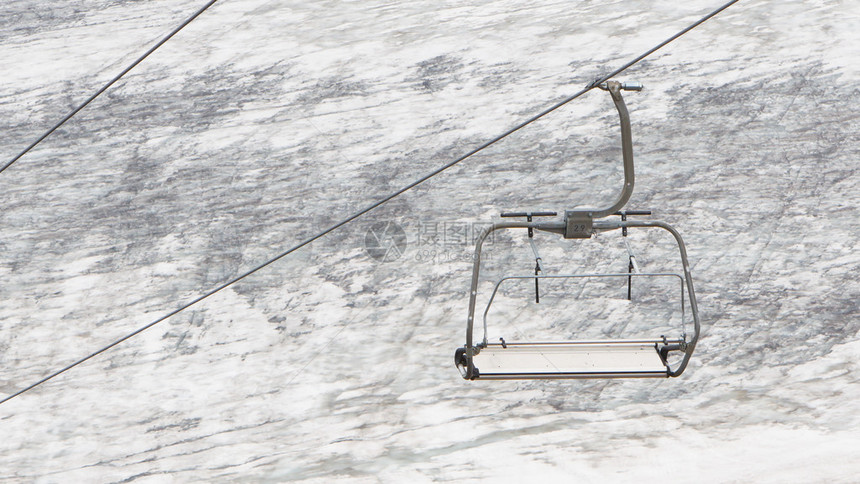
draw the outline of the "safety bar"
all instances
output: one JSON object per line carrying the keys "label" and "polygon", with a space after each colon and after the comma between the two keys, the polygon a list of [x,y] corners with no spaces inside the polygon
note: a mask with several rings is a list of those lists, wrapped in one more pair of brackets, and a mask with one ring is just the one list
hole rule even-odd
{"label": "safety bar", "polygon": [[529,276],[507,276],[500,279],[496,284],[489,300],[483,314],[483,327],[484,333],[482,345],[488,345],[488,331],[487,318],[489,310],[495,298],[502,283],[509,280],[546,279],[573,279],[596,278],[615,278],[638,277],[673,277],[678,279],[680,284],[681,304],[681,311],[682,325],[685,314],[684,283],[683,277],[680,274],[672,273],[593,273],[589,274],[572,274]]}
{"label": "safety bar", "polygon": [[[563,233],[566,222],[507,222],[495,223],[481,232],[476,242],[476,247],[473,262],[473,271],[471,283],[466,334],[465,356],[467,360],[467,374],[474,370],[473,357],[481,349],[473,344],[473,329],[480,269],[482,246],[486,238],[494,231],[504,229],[521,228],[538,230],[555,233]],[[677,377],[684,371],[695,348],[700,332],[700,323],[689,263],[687,258],[686,247],[680,234],[670,225],[661,221],[637,221],[595,221],[593,229],[602,231],[620,229],[624,227],[651,227],[660,228],[671,233],[675,239],[678,245],[684,273],[684,277],[690,301],[690,306],[693,319],[694,331],[691,341],[681,348],[685,354],[677,369],[670,372],[669,376]]]}

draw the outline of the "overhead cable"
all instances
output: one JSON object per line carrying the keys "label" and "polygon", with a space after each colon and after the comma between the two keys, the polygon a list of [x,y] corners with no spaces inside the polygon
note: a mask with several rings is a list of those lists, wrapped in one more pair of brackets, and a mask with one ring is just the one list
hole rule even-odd
{"label": "overhead cable", "polygon": [[44,140],[114,84],[180,31],[219,0],[211,0],[183,22],[165,37],[164,37],[126,68],[83,102],[75,108],[59,121],[8,162],[0,169],[0,174]]}

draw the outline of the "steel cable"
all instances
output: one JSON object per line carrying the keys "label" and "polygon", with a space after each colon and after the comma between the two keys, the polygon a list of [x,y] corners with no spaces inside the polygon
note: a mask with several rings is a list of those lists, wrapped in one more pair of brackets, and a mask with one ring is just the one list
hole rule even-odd
{"label": "steel cable", "polygon": [[82,103],[75,108],[17,155],[8,162],[0,169],[0,174],[44,140],[114,84],[169,40],[176,34],[209,8],[219,0],[211,0],[183,22],[165,37],[164,37],[146,52]]}

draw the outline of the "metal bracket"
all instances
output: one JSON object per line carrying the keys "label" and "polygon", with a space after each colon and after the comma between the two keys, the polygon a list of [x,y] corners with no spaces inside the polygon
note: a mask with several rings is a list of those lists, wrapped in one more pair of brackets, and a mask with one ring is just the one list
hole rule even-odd
{"label": "metal bracket", "polygon": [[[624,242],[629,256],[628,265],[628,273],[640,272],[635,256],[627,240],[625,238]],[[614,215],[620,215],[622,221],[627,221],[627,215],[645,216],[649,216],[653,213],[649,210],[623,210],[615,213]],[[628,276],[627,293],[627,299],[632,301],[632,276]],[[628,233],[626,225],[622,229],[622,236],[626,238]]]}
{"label": "metal bracket", "polygon": [[[532,217],[549,217],[556,216],[558,213],[551,211],[542,211],[538,212],[505,212],[501,213],[501,217],[507,218],[518,217],[526,217],[528,222],[532,222]],[[534,232],[533,227],[528,227],[528,235],[530,245],[535,257],[535,276],[541,275],[542,267],[541,265],[542,259],[539,254],[533,239],[534,237]],[[535,302],[539,304],[540,300],[539,279],[535,277]]]}
{"label": "metal bracket", "polygon": [[576,238],[580,239],[587,238],[591,238],[593,231],[593,212],[587,211],[574,210],[565,212],[565,231],[563,235],[566,239]]}

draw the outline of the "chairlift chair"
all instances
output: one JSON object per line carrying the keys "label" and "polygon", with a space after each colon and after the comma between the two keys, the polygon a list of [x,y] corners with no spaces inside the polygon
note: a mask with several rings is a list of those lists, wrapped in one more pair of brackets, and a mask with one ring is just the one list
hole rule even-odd
{"label": "chairlift chair", "polygon": [[[619,199],[611,206],[604,208],[582,208],[565,211],[562,220],[534,221],[535,217],[555,217],[556,212],[534,212],[502,213],[504,218],[525,218],[525,221],[507,221],[495,223],[479,234],[474,255],[465,345],[455,350],[455,363],[464,379],[471,380],[676,377],[681,375],[687,366],[697,343],[700,327],[697,304],[684,242],[678,231],[665,222],[652,220],[629,220],[627,216],[650,215],[649,211],[622,210],[632,194],[634,183],[633,152],[629,115],[621,94],[621,90],[640,91],[642,84],[609,81],[598,86],[610,93],[620,116],[624,183]],[[693,323],[693,333],[688,340],[685,332],[671,339],[663,335],[647,339],[581,340],[554,342],[488,342],[486,316],[500,286],[504,281],[514,279],[535,279],[535,300],[539,302],[539,280],[589,277],[626,277],[628,281],[628,300],[631,296],[629,287],[635,277],[674,277],[680,281],[682,317],[683,322],[684,295],[686,291]],[[550,275],[543,274],[542,261],[533,240],[534,232],[539,231],[560,234],[566,239],[588,239],[595,233],[620,229],[625,237],[629,228],[659,228],[669,232],[677,243],[684,274],[640,272],[633,253],[626,241],[629,264],[627,273]],[[534,274],[505,277],[498,281],[484,313],[484,337],[479,343],[474,341],[474,325],[481,259],[482,244],[491,233],[499,229],[527,229],[536,264]],[[676,363],[670,362],[669,355],[680,351],[681,359]],[[619,215],[620,219],[602,220],[611,216]]]}

